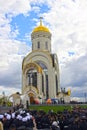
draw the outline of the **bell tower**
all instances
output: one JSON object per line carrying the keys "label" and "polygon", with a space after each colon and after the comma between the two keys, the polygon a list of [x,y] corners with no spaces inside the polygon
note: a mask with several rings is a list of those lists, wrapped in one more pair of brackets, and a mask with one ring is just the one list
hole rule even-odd
{"label": "bell tower", "polygon": [[37,50],[45,50],[51,52],[51,34],[48,28],[42,25],[42,18],[40,18],[40,25],[35,28],[34,29],[31,34],[32,46],[32,51]]}

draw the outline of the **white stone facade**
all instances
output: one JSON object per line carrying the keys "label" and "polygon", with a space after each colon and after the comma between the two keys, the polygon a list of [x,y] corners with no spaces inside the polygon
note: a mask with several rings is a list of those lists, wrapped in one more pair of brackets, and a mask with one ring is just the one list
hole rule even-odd
{"label": "white stone facade", "polygon": [[58,59],[56,54],[52,54],[51,51],[51,33],[47,30],[46,30],[47,28],[41,25],[36,28],[36,31],[33,31],[31,35],[32,45],[32,52],[27,55],[23,60],[22,67],[22,92],[23,94],[27,93],[29,95],[30,99],[30,103],[33,103],[34,98],[41,97],[42,99],[43,100],[49,98],[55,98],[57,97],[57,93],[60,92],[60,87],[59,70]]}

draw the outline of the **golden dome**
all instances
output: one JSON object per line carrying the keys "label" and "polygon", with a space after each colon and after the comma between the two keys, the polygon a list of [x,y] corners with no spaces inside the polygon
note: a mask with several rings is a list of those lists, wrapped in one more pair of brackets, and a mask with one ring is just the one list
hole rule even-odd
{"label": "golden dome", "polygon": [[40,18],[40,25],[35,28],[34,29],[32,32],[36,32],[40,31],[49,32],[50,33],[49,29],[47,27],[43,26],[42,25],[42,20]]}
{"label": "golden dome", "polygon": [[35,28],[34,28],[33,32],[43,31],[48,32],[50,32],[49,29],[44,26],[39,26]]}

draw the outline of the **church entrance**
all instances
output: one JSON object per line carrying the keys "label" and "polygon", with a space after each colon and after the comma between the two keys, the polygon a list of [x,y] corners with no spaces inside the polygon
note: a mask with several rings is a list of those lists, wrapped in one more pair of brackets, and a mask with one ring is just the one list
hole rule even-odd
{"label": "church entrance", "polygon": [[34,97],[32,95],[30,98],[30,104],[34,104]]}
{"label": "church entrance", "polygon": [[34,97],[35,97],[34,93],[30,92],[29,95],[30,100],[30,104],[34,104]]}

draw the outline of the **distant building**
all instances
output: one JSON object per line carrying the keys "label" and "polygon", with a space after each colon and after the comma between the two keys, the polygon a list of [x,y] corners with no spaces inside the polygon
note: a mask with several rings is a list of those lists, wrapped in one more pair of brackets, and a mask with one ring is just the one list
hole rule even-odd
{"label": "distant building", "polygon": [[22,66],[22,94],[28,94],[30,98],[30,103],[34,103],[33,102],[35,98],[39,98],[43,100],[45,99],[52,98],[56,98],[58,93],[60,92],[60,84],[59,67],[57,55],[55,54],[56,53],[52,54],[51,49],[51,33],[48,28],[42,25],[42,19],[40,19],[40,25],[33,29],[32,33],[31,34],[32,48],[32,52],[31,52],[23,59]]}
{"label": "distant building", "polygon": [[60,103],[70,103],[70,102],[71,98],[70,100],[71,90],[69,88],[66,92],[65,88],[63,89],[62,87],[61,92],[59,92],[57,97]]}

